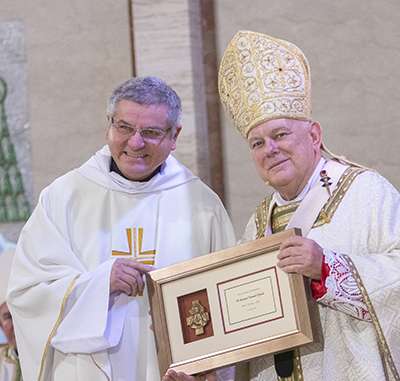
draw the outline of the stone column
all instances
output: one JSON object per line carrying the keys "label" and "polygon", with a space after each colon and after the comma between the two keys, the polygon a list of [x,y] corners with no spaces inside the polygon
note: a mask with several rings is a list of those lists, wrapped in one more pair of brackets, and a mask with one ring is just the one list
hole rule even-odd
{"label": "stone column", "polygon": [[182,100],[183,112],[182,124],[183,128],[178,140],[178,149],[172,154],[216,191],[223,200],[224,195],[222,152],[219,117],[219,103],[217,91],[217,74],[213,1],[185,0],[164,1],[150,0],[132,0],[133,46],[134,72],[137,76],[152,75],[161,77],[178,93]]}

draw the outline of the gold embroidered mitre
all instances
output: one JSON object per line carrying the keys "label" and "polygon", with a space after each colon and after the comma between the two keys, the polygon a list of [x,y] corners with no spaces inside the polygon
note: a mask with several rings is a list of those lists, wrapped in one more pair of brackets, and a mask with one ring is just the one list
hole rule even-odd
{"label": "gold embroidered mitre", "polygon": [[288,42],[274,38],[264,34],[247,31],[239,31],[234,37],[226,50],[222,59],[219,71],[219,94],[224,109],[229,118],[245,139],[252,128],[271,119],[286,118],[307,121],[311,121],[311,79],[309,66],[305,56],[296,46]]}

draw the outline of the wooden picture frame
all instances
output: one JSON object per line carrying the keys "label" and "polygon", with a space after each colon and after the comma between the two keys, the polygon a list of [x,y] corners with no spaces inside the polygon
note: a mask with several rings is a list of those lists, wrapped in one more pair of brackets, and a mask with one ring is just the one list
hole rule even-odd
{"label": "wooden picture frame", "polygon": [[299,274],[286,274],[276,266],[279,248],[283,240],[289,236],[302,234],[299,229],[291,229],[282,232],[149,272],[146,277],[160,373],[161,378],[170,368],[188,374],[195,374],[219,368],[260,356],[281,352],[315,341],[316,337],[313,327],[312,318],[315,303],[311,295],[309,279]]}

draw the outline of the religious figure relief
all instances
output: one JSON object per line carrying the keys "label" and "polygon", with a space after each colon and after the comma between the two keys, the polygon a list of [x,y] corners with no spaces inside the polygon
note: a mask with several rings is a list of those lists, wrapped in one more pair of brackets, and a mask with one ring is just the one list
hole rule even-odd
{"label": "religious figure relief", "polygon": [[210,320],[209,315],[205,310],[205,308],[200,304],[199,300],[196,300],[192,302],[192,308],[189,310],[190,316],[186,318],[187,325],[191,327],[193,329],[195,329],[195,333],[196,335],[200,335],[204,333],[204,329],[203,327],[207,325],[208,321]]}

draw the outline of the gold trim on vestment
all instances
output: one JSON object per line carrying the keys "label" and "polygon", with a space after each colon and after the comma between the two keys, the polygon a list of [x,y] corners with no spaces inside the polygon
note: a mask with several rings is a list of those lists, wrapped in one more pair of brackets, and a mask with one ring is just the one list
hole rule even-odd
{"label": "gold trim on vestment", "polygon": [[400,377],[398,373],[395,365],[383,331],[378,318],[375,312],[374,308],[364,285],[360,275],[357,270],[352,260],[348,255],[342,254],[343,257],[346,261],[352,273],[362,297],[365,304],[371,317],[371,319],[378,337],[378,342],[382,358],[386,361],[393,375],[395,380],[400,380]]}
{"label": "gold trim on vestment", "polygon": [[255,220],[257,231],[257,238],[260,238],[264,236],[268,225],[268,218],[269,206],[272,200],[272,194],[268,196],[256,207],[255,212]]}
{"label": "gold trim on vestment", "polygon": [[330,222],[332,218],[343,198],[346,194],[350,186],[353,182],[356,176],[367,170],[365,168],[353,167],[348,167],[345,171],[339,180],[337,185],[332,195],[322,209],[314,225],[313,224],[313,228],[318,227]]}
{"label": "gold trim on vestment", "polygon": [[67,297],[71,291],[72,288],[80,274],[79,274],[75,276],[75,277],[68,288],[66,293],[63,299],[60,312],[57,320],[50,334],[47,342],[45,348],[42,358],[40,370],[38,380],[39,381],[41,380],[44,364],[46,358],[49,345],[50,345],[51,339],[60,322],[64,309]]}
{"label": "gold trim on vestment", "polygon": [[273,211],[272,214],[272,226],[271,228],[273,233],[278,233],[276,232],[284,231],[289,222],[300,204],[300,202],[296,202],[296,203],[278,207],[279,206],[275,206]]}
{"label": "gold trim on vestment", "polygon": [[[356,176],[367,170],[366,168],[352,167],[348,167],[339,180],[337,185],[332,194],[320,212],[316,221],[313,226],[313,228],[319,227],[330,222],[333,216]],[[273,195],[269,195],[255,208],[255,222],[257,230],[257,238],[264,237],[268,224],[268,214],[269,208]],[[297,202],[291,204],[275,207],[274,213],[278,213],[278,216],[291,208],[297,208],[301,202]],[[285,220],[280,220],[277,224],[280,230],[275,230],[275,226],[271,226],[272,231],[276,232],[283,230],[282,227]]]}
{"label": "gold trim on vestment", "polygon": [[0,344],[0,349],[2,353],[2,356],[5,361],[9,363],[15,363],[18,361],[9,356],[9,351],[11,347],[11,344],[7,343],[3,343],[5,344]]}
{"label": "gold trim on vestment", "polygon": [[290,377],[282,378],[281,377],[277,375],[277,380],[280,381],[303,381],[304,377],[302,372],[302,368],[300,354],[300,350],[297,346],[297,348],[294,348],[294,359],[293,357],[294,365],[293,372],[291,376]]}
{"label": "gold trim on vestment", "polygon": [[[358,175],[366,170],[366,168],[352,167],[348,167],[340,178],[334,191],[320,212],[312,228],[319,227],[330,222],[339,205],[356,177]],[[279,232],[284,230],[301,202],[301,201],[282,206],[275,206],[271,214],[271,229],[273,233]],[[269,195],[256,207],[254,215],[257,232],[257,238],[263,237],[267,229],[270,204],[272,200],[273,195]],[[277,377],[277,381],[302,381],[303,379],[300,352],[299,348],[295,348],[294,361],[294,370],[291,376],[286,378]],[[386,343],[387,352],[390,358],[387,362],[391,368],[396,380],[400,381],[395,366],[393,371],[392,367],[394,364]],[[383,333],[376,318],[378,324],[384,340]],[[370,309],[367,304],[368,311]],[[379,339],[381,337],[378,332]]]}
{"label": "gold trim on vestment", "polygon": [[21,372],[20,363],[18,357],[14,358],[10,356],[9,352],[12,351],[14,356],[18,356],[17,355],[14,348],[8,343],[4,343],[6,344],[0,344],[0,349],[2,353],[2,355],[1,355],[5,362],[12,364],[14,365],[13,377],[12,381],[21,381]]}

